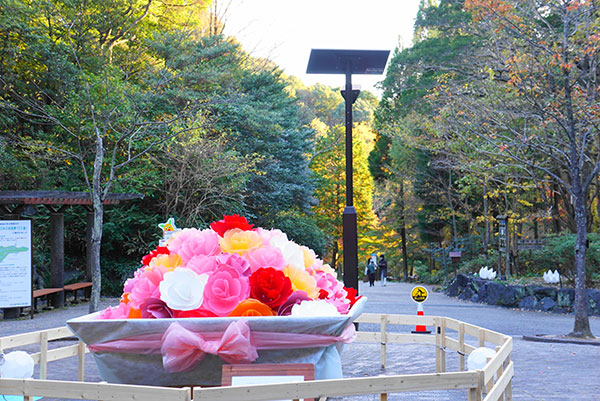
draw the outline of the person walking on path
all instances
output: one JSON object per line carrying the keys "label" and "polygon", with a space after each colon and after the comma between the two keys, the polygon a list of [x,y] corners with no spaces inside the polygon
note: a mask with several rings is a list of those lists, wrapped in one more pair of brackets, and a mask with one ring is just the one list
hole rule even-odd
{"label": "person walking on path", "polygon": [[385,258],[384,254],[381,254],[378,262],[378,266],[380,270],[381,278],[381,282],[382,286],[386,286],[387,271],[388,265],[387,261]]}
{"label": "person walking on path", "polygon": [[369,258],[367,261],[366,266],[366,272],[368,276],[369,280],[369,286],[372,287],[374,286],[375,277],[376,265],[373,259]]}

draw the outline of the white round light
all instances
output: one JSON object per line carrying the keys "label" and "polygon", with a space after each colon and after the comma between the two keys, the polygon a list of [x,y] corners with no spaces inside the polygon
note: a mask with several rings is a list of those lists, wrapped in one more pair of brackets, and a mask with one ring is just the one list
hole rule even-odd
{"label": "white round light", "polygon": [[0,378],[25,379],[33,377],[34,367],[34,361],[28,353],[23,351],[13,351],[3,356],[3,358],[0,357]]}
{"label": "white round light", "polygon": [[467,360],[467,364],[468,370],[480,370],[484,367],[487,362],[487,358],[491,358],[495,355],[495,351],[489,348],[483,347],[479,347],[470,353]]}

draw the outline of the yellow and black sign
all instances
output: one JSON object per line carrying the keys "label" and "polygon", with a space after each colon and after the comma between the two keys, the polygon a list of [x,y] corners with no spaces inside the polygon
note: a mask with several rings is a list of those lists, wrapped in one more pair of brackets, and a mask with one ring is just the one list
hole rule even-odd
{"label": "yellow and black sign", "polygon": [[428,296],[428,292],[426,288],[422,286],[417,286],[412,289],[411,294],[413,301],[420,303],[424,302],[427,298]]}

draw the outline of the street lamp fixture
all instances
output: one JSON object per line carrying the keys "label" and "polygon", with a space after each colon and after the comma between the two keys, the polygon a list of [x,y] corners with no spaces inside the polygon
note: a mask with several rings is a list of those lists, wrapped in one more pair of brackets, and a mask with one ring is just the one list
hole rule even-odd
{"label": "street lamp fixture", "polygon": [[346,180],[346,206],[343,213],[343,253],[344,259],[343,274],[344,286],[355,288],[358,294],[358,259],[356,210],[353,204],[353,168],[352,145],[352,104],[357,100],[360,90],[352,88],[352,74],[361,74],[378,75],[383,73],[389,54],[389,50],[355,50],[333,49],[312,49],[307,68],[307,74],[345,74],[345,85],[341,92],[345,102],[345,128]]}

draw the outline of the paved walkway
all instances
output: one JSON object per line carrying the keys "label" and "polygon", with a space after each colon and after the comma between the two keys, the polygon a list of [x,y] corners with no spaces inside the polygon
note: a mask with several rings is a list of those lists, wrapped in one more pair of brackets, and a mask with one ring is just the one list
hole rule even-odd
{"label": "paved walkway", "polygon": [[[447,316],[513,336],[514,344],[512,359],[515,364],[515,376],[513,380],[513,400],[576,401],[600,401],[600,346],[532,342],[522,340],[522,335],[551,334],[565,334],[573,329],[573,316],[538,312],[514,310],[462,301],[432,291],[424,306],[425,314]],[[343,355],[343,368],[345,377],[359,377],[381,375],[431,373],[435,372],[435,349],[429,345],[402,345],[388,346],[388,367],[384,370],[380,368],[378,344],[354,344],[347,347]],[[401,283],[389,283],[386,287],[362,285],[360,292],[368,298],[366,311],[376,313],[416,314],[416,306],[408,296],[413,285]],[[33,320],[0,321],[0,336],[63,326],[66,320],[87,313],[88,304],[36,314]],[[390,394],[388,400],[466,400],[466,392],[456,390],[447,392],[424,392],[416,394]],[[77,376],[75,360],[63,360],[50,363],[48,373],[48,379],[75,380]],[[92,358],[87,356],[85,381],[99,381],[98,373]],[[458,359],[453,351],[447,354],[447,371],[458,370]],[[343,398],[357,401],[378,400],[377,394]],[[600,318],[590,318],[592,331],[600,337]],[[52,342],[51,348],[72,344],[72,342]],[[102,300],[102,306],[116,304],[116,299]],[[360,330],[376,330],[369,325],[362,324]]]}

